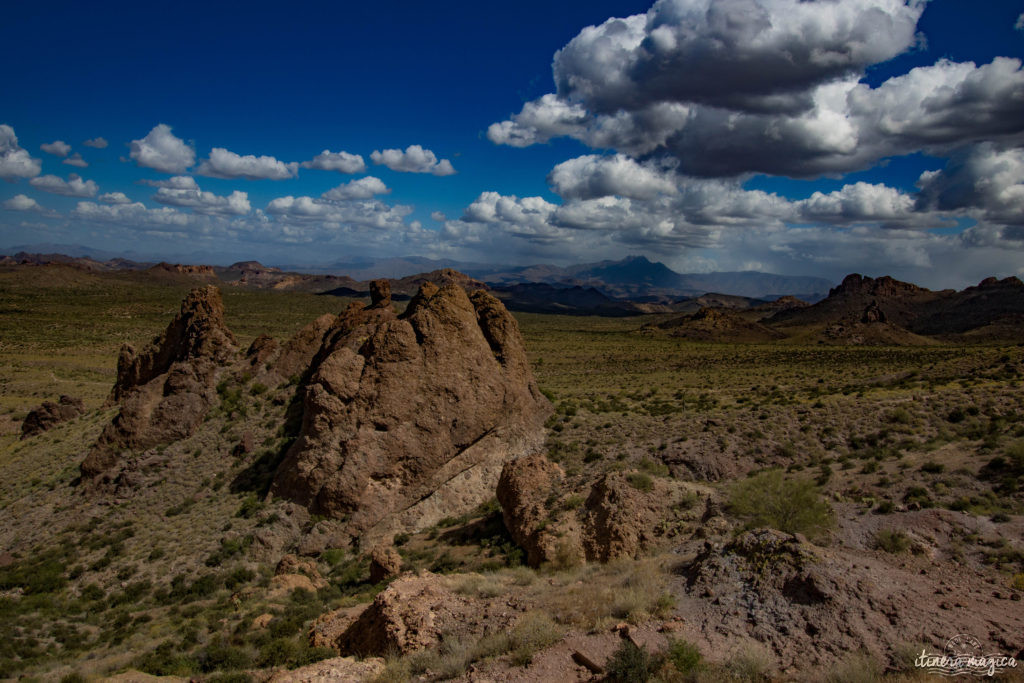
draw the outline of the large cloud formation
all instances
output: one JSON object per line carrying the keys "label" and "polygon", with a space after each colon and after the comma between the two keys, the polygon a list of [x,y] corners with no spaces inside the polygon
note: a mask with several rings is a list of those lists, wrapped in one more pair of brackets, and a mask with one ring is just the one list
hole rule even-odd
{"label": "large cloud formation", "polygon": [[[872,264],[897,263],[916,267],[950,261],[956,250],[984,250],[993,263],[1007,262],[993,250],[1024,248],[1024,101],[1024,72],[1020,59],[1000,56],[985,64],[940,60],[872,85],[863,80],[868,68],[917,47],[925,38],[915,31],[927,3],[915,0],[658,0],[647,13],[588,26],[554,55],[554,92],[524,104],[519,113],[488,127],[490,141],[519,148],[569,136],[600,152],[559,163],[547,177],[561,203],[484,192],[459,219],[444,221],[444,234],[453,240],[520,242],[524,251],[542,255],[548,245],[602,242],[607,254],[638,245],[679,265],[698,252],[714,260],[702,265],[786,266],[840,264],[857,255]],[[947,160],[945,168],[922,174],[916,194],[873,182],[854,182],[798,200],[744,187],[757,174],[803,178],[836,177],[873,167],[885,159],[919,152]],[[930,234],[928,229],[956,227],[965,216],[977,224],[959,235]]]}
{"label": "large cloud formation", "polygon": [[557,92],[528,103],[511,119],[491,125],[487,136],[495,143],[524,146],[567,135],[596,148],[614,149],[635,157],[662,155],[676,159],[679,172],[713,178],[761,173],[806,177],[864,169],[884,157],[922,150],[943,151],[967,141],[998,139],[1019,143],[1024,139],[1024,73],[1019,59],[999,58],[986,65],[942,61],[889,80],[874,88],[859,81],[867,67],[901,54],[915,44],[915,27],[926,3],[916,0],[847,0],[843,2],[788,0],[660,0],[646,13],[586,28],[555,55],[553,69]]}

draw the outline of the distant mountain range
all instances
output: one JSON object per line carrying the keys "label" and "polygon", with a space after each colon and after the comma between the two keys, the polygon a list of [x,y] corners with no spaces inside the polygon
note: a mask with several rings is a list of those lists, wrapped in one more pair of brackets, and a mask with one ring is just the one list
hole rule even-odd
{"label": "distant mountain range", "polygon": [[[785,338],[805,343],[898,345],[934,343],[938,340],[962,342],[1024,341],[1024,284],[1018,278],[988,278],[963,290],[934,291],[888,277],[872,278],[853,273],[821,297],[816,291],[826,280],[751,272],[682,274],[640,256],[626,259],[570,267],[538,266],[510,269],[465,268],[469,273],[443,267],[389,280],[395,300],[409,299],[423,283],[455,284],[469,290],[488,289],[514,311],[579,315],[632,316],[652,313],[684,315],[645,325],[645,331],[703,341],[768,341]],[[355,298],[370,296],[366,270],[352,270],[357,276],[290,272],[251,260],[222,266],[140,262],[119,257],[107,259],[51,253],[19,253],[0,257],[1,267],[70,269],[167,282],[207,282],[229,287],[296,291]],[[430,259],[391,259],[386,266],[398,272],[411,266],[426,267],[438,264]]]}
{"label": "distant mountain range", "polygon": [[823,278],[772,274],[753,271],[688,274],[679,273],[658,262],[653,262],[643,256],[632,256],[621,260],[562,266],[548,264],[513,267],[474,263],[445,261],[419,257],[394,258],[371,261],[341,262],[319,269],[296,268],[303,272],[343,274],[360,281],[379,277],[400,278],[411,274],[445,268],[452,268],[497,288],[530,283],[540,283],[569,288],[576,287],[593,288],[609,297],[644,303],[670,303],[684,297],[693,297],[708,293],[723,294],[769,300],[788,295],[812,302],[822,299],[835,283]]}
{"label": "distant mountain range", "polygon": [[[399,279],[417,274],[451,268],[498,289],[520,284],[539,283],[561,288],[592,288],[610,299],[624,299],[632,302],[670,305],[682,298],[691,298],[710,293],[769,300],[788,295],[812,302],[822,299],[834,283],[822,278],[773,274],[752,271],[687,274],[679,273],[658,262],[653,262],[642,256],[631,256],[618,261],[606,261],[568,266],[540,265],[512,267],[409,256],[405,257],[333,263],[322,267],[287,265],[265,266],[255,261],[244,261],[229,265],[214,266],[218,271],[243,270],[237,266],[249,264],[249,270],[286,275],[315,275],[346,278],[358,282],[378,278]],[[76,263],[95,269],[115,270],[124,268],[141,269],[156,264],[134,254],[127,258],[77,245],[65,246],[45,244],[19,248],[8,260],[33,262]],[[200,257],[189,263],[204,263]]]}
{"label": "distant mountain range", "polygon": [[822,278],[772,274],[753,271],[686,274],[676,272],[659,262],[653,262],[642,256],[635,256],[616,261],[608,261],[564,267],[545,265],[506,269],[502,270],[463,268],[463,272],[491,284],[500,285],[533,282],[574,286],[594,287],[612,296],[638,301],[642,300],[667,302],[682,297],[693,297],[708,293],[713,293],[769,300],[788,295],[812,302],[823,298],[834,283]]}

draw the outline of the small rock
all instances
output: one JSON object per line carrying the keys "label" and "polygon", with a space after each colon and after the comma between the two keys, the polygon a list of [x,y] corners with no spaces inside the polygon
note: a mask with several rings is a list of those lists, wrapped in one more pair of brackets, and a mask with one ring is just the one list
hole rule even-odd
{"label": "small rock", "polygon": [[371,553],[370,572],[370,582],[376,584],[394,578],[400,574],[402,565],[402,559],[398,552],[391,546],[378,545]]}
{"label": "small rock", "polygon": [[268,613],[263,613],[254,618],[252,624],[252,628],[259,629],[265,629],[273,619],[275,615]]}

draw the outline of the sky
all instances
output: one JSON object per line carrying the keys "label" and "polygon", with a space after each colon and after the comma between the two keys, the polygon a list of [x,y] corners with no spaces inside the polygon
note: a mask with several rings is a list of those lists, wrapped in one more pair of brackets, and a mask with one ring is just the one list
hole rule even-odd
{"label": "sky", "polygon": [[422,256],[456,262],[563,265],[643,255],[682,272],[750,270],[841,279],[845,274],[888,275],[932,287],[963,287],[989,276],[1024,275],[1024,1],[993,0],[694,0],[480,3],[438,2],[342,3],[17,3],[4,9],[4,85],[0,95],[0,253],[21,245],[82,245],[109,253],[223,264],[251,258],[278,265],[325,265],[371,258]]}

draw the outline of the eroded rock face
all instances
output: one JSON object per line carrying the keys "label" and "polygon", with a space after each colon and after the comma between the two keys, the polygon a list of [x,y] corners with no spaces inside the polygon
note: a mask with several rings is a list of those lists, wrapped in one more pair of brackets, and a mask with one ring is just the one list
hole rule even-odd
{"label": "eroded rock face", "polygon": [[180,311],[162,335],[140,354],[126,343],[119,354],[117,380],[108,399],[108,405],[121,404],[121,411],[106,428],[81,465],[82,476],[92,478],[107,472],[117,464],[120,452],[125,449],[139,450],[187,437],[199,426],[216,397],[215,384],[217,371],[228,362],[236,350],[236,340],[224,322],[224,312],[219,290],[212,285],[192,290],[183,301]]}
{"label": "eroded rock face", "polygon": [[458,285],[424,285],[400,317],[394,312],[384,287],[375,288],[374,305],[353,304],[333,322],[312,362],[305,388],[301,433],[276,474],[270,493],[306,505],[312,512],[344,520],[350,533],[364,542],[388,537],[396,532],[418,530],[449,516],[464,513],[492,496],[504,462],[538,451],[543,441],[543,423],[551,407],[536,388],[515,321],[496,298],[479,291],[470,296]]}
{"label": "eroded rock face", "polygon": [[28,413],[22,424],[21,431],[21,438],[25,439],[41,433],[63,422],[71,420],[82,414],[85,410],[83,402],[79,399],[61,395],[57,403],[46,401]]}

